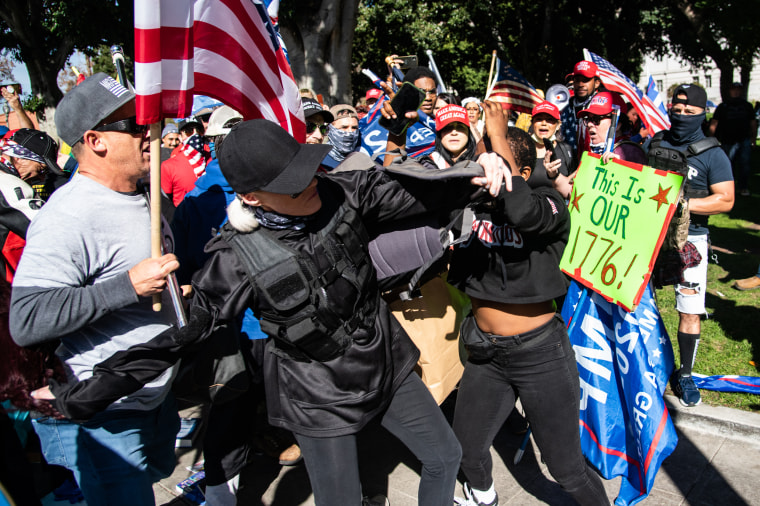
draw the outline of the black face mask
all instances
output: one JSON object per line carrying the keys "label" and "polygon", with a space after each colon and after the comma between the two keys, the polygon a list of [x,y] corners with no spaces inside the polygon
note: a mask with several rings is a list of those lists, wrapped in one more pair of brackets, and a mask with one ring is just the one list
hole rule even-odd
{"label": "black face mask", "polygon": [[671,121],[670,136],[672,140],[678,143],[691,142],[702,137],[701,127],[707,114],[703,113],[695,115],[689,115],[679,114],[671,112],[670,117]]}

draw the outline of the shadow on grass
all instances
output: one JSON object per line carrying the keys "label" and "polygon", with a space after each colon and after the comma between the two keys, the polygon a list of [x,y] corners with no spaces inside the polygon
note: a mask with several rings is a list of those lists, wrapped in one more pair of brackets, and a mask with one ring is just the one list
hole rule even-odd
{"label": "shadow on grass", "polygon": [[706,307],[714,308],[711,318],[719,323],[726,336],[732,340],[740,342],[746,339],[750,342],[752,353],[752,359],[756,364],[760,364],[760,334],[756,332],[757,326],[760,321],[760,308],[748,305],[737,305],[736,301],[729,298],[718,297],[708,292],[706,296]]}

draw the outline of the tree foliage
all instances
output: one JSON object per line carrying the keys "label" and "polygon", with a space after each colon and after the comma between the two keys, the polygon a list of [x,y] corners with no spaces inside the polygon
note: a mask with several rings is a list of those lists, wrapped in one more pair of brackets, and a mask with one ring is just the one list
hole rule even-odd
{"label": "tree foliage", "polygon": [[721,71],[720,87],[722,96],[727,99],[727,91],[733,79],[734,68],[739,68],[741,78],[746,90],[754,59],[760,55],[760,12],[756,0],[668,0],[656,11],[671,44],[670,48],[676,55],[697,66],[704,65],[712,59]]}
{"label": "tree foliage", "polygon": [[55,105],[63,95],[57,85],[57,75],[75,48],[87,54],[94,54],[98,45],[117,43],[124,45],[127,52],[132,53],[133,41],[133,7],[131,2],[112,0],[13,0],[5,3],[0,11],[0,48],[6,49],[14,60],[25,62],[29,72],[33,94],[38,95],[49,105]]}
{"label": "tree foliage", "polygon": [[[353,69],[369,68],[379,74],[385,74],[384,57],[391,54],[417,54],[426,65],[425,49],[432,50],[444,81],[458,92],[460,97],[471,95],[482,97],[485,93],[492,51],[497,50],[499,57],[513,66],[538,88],[547,89],[551,84],[564,82],[564,77],[583,56],[582,49],[586,48],[607,58],[629,76],[637,77],[644,53],[663,47],[661,25],[652,12],[655,6],[654,0],[631,0],[625,3],[584,0],[496,1],[468,0],[453,0],[431,4],[409,0],[367,0],[360,3],[353,55]],[[364,76],[355,76],[354,81],[355,90],[367,89],[369,83]]]}

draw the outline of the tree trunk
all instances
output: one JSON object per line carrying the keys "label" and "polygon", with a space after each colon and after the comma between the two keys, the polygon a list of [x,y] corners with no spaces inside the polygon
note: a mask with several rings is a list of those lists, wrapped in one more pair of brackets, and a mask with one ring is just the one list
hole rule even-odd
{"label": "tree trunk", "polygon": [[359,0],[323,0],[320,2],[304,2],[312,5],[300,5],[293,19],[280,19],[280,29],[287,48],[292,69],[299,87],[311,88],[318,94],[322,94],[326,104],[352,103],[350,74],[351,68],[351,54]]}
{"label": "tree trunk", "polygon": [[714,61],[721,73],[720,81],[721,97],[724,102],[728,97],[728,90],[733,79],[733,73],[734,65],[728,52],[722,48],[718,40],[716,40],[710,31],[707,23],[705,23],[693,0],[676,0],[675,5],[688,22],[704,50]]}

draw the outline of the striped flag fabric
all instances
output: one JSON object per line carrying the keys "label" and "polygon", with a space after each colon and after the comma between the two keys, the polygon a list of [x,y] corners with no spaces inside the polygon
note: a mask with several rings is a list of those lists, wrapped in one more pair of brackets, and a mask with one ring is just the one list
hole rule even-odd
{"label": "striped flag fabric", "polygon": [[135,89],[137,97],[137,119],[140,124],[154,123],[163,118],[182,118],[190,115],[194,94],[212,97],[241,112],[245,119],[264,118],[279,124],[301,142],[305,141],[305,124],[299,93],[286,56],[265,4],[258,0],[135,0]]}
{"label": "striped flag fabric", "polygon": [[653,78],[650,74],[648,77],[648,83],[647,87],[646,92],[647,97],[651,100],[654,105],[663,115],[667,116],[668,112],[666,107],[662,100],[661,96],[657,88]]}
{"label": "striped flag fabric", "polygon": [[503,108],[517,111],[518,112],[530,114],[534,106],[544,100],[532,85],[518,72],[514,68],[497,58],[497,66],[498,70],[493,82],[490,86],[485,100],[490,100],[501,104]]}
{"label": "striped flag fabric", "polygon": [[636,84],[605,59],[594,53],[584,49],[584,58],[595,63],[598,68],[598,75],[606,89],[622,94],[631,103],[652,135],[662,130],[668,130],[670,126],[670,121],[667,113],[657,108],[650,98],[639,90]]}

